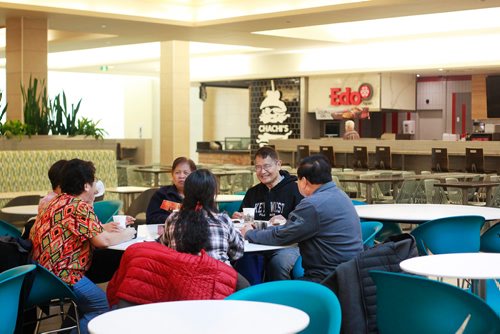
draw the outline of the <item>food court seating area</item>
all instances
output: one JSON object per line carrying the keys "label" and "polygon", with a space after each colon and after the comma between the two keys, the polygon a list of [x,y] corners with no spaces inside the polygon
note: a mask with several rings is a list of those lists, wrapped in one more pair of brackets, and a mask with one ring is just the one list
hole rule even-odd
{"label": "food court seating area", "polygon": [[[51,187],[47,174],[47,172],[52,164],[58,160],[77,158],[84,160],[89,160],[93,162],[97,171],[97,177],[102,180],[106,187],[117,187],[116,153],[111,150],[17,150],[15,151],[0,151],[0,168],[2,172],[0,175],[0,181],[3,193],[16,192],[45,191],[49,191]],[[0,207],[2,207],[8,202],[9,198],[2,198],[0,201]]]}

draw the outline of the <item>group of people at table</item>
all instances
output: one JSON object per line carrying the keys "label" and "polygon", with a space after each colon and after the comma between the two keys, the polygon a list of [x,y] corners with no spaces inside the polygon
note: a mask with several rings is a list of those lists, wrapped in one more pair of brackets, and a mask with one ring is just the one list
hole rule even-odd
{"label": "group of people at table", "polygon": [[[150,278],[141,287],[141,277],[133,284],[127,284],[125,272],[135,254],[141,254],[141,266],[150,261],[158,261],[156,254],[162,252],[188,259],[188,264],[202,257],[216,262],[215,268],[228,274],[231,279],[214,283],[221,285],[226,295],[249,286],[248,280],[232,268],[251,254],[244,254],[245,239],[252,243],[271,245],[298,245],[264,253],[265,280],[291,279],[291,271],[298,257],[302,256],[304,275],[301,279],[319,282],[332,272],[339,264],[350,260],[363,251],[363,245],[359,218],[349,197],[332,182],[331,165],[323,155],[314,155],[304,158],[299,164],[296,177],[281,169],[281,162],[276,152],[270,147],[262,147],[256,152],[254,162],[256,176],[261,182],[247,190],[240,208],[230,218],[226,212],[219,212],[216,205],[217,180],[208,169],[198,169],[192,160],[182,157],[175,159],[172,166],[172,185],[159,188],[150,201],[146,214],[148,224],[163,224],[164,228],[156,242],[136,243],[125,251],[121,265],[108,285],[107,294],[86,276],[95,248],[105,248],[133,239],[137,231],[131,226],[123,228],[116,222],[102,224],[94,213],[93,206],[96,189],[96,171],[92,162],[75,159],[55,163],[48,172],[54,191],[41,200],[39,213],[30,232],[30,238],[33,244],[33,259],[53,273],[70,286],[77,297],[77,303],[82,315],[80,322],[81,332],[86,333],[89,320],[113,308],[154,301],[153,295],[158,295],[158,290],[168,289],[160,284],[151,284]],[[241,219],[243,208],[255,208],[255,220],[270,220],[269,228],[255,229],[251,223],[236,229],[232,219]],[[272,221],[284,219],[286,223],[274,226]],[[134,223],[134,217],[127,217],[127,226]],[[213,298],[224,298],[214,294]]]}

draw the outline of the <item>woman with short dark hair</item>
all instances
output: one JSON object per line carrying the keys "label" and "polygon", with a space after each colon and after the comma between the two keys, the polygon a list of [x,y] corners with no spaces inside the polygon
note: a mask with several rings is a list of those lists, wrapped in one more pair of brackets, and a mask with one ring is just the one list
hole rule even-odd
{"label": "woman with short dark hair", "polygon": [[147,224],[164,224],[169,215],[175,210],[179,209],[184,197],[184,183],[189,174],[197,169],[195,164],[192,160],[185,157],[177,157],[172,164],[172,185],[161,187],[152,197],[148,205],[146,216],[146,220]]}
{"label": "woman with short dark hair", "polygon": [[[94,212],[93,205],[96,189],[95,167],[92,162],[78,159],[72,159],[65,163],[60,173],[60,184],[62,193],[53,199],[44,211],[38,215],[30,234],[30,238],[33,243],[33,259],[57,276],[71,287],[77,298],[76,302],[81,312],[80,327],[82,333],[88,333],[87,325],[90,320],[100,314],[109,310],[106,296],[103,291],[88,279],[85,275],[91,264],[94,247],[103,248],[132,239],[135,234],[135,228],[121,228],[115,223],[109,223],[103,226]],[[128,224],[133,222],[130,218]]]}

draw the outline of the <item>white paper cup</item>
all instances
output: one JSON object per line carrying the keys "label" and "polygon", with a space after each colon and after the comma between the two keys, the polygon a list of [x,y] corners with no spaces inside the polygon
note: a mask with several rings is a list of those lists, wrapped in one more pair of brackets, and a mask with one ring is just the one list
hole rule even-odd
{"label": "white paper cup", "polygon": [[96,183],[96,192],[95,197],[99,197],[103,195],[104,195],[105,191],[105,187],[103,182],[100,180],[99,179]]}
{"label": "white paper cup", "polygon": [[255,212],[255,208],[243,208],[243,218],[245,223],[253,223],[254,219]]}
{"label": "white paper cup", "polygon": [[114,215],[113,217],[113,221],[116,222],[118,222],[122,228],[126,228],[127,215]]}

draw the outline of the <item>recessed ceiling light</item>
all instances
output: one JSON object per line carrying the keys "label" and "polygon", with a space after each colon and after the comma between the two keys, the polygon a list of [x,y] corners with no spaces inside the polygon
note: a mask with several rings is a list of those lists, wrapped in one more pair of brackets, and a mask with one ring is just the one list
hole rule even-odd
{"label": "recessed ceiling light", "polygon": [[443,71],[443,69],[441,68],[439,68],[438,71]]}
{"label": "recessed ceiling light", "polygon": [[416,74],[416,77],[420,77],[420,74]]}
{"label": "recessed ceiling light", "polygon": [[102,28],[104,29],[108,27],[107,26],[106,24],[102,24],[101,27]]}

